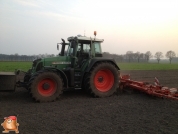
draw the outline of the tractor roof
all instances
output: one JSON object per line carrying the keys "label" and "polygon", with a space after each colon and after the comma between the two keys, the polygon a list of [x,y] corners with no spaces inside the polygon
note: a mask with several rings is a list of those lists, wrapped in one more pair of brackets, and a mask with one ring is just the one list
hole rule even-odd
{"label": "tractor roof", "polygon": [[74,37],[72,36],[67,38],[68,41],[70,41],[74,39],[74,38],[78,38],[76,39],[83,41],[81,40],[86,41],[92,41],[90,40],[97,42],[103,42],[104,40],[105,39],[100,39],[88,37],[79,35],[78,35]]}

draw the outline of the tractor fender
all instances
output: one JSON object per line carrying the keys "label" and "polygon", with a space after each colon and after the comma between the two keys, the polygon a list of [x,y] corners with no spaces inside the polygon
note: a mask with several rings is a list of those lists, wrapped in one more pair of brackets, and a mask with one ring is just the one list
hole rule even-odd
{"label": "tractor fender", "polygon": [[64,87],[68,87],[68,80],[66,75],[62,70],[55,68],[48,66],[50,67],[47,66],[43,68],[45,69],[43,70],[49,70],[58,72],[61,76],[63,80],[64,84]]}
{"label": "tractor fender", "polygon": [[102,58],[98,57],[98,58],[91,59],[91,62],[90,60],[87,70],[86,68],[86,72],[89,72],[92,68],[92,67],[98,63],[103,62],[109,62],[113,64],[114,66],[115,64],[115,66],[119,71],[120,69],[116,63],[114,59],[110,58]]}

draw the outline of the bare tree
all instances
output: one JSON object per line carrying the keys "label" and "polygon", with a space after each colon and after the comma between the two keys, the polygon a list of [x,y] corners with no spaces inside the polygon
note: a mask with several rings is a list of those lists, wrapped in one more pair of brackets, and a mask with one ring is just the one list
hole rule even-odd
{"label": "bare tree", "polygon": [[126,57],[129,59],[129,63],[133,57],[133,52],[131,51],[127,51],[126,53]]}
{"label": "bare tree", "polygon": [[118,55],[116,54],[111,54],[112,58],[116,60],[114,61],[118,61]]}
{"label": "bare tree", "polygon": [[111,54],[108,52],[103,52],[103,57],[111,58]]}
{"label": "bare tree", "polygon": [[119,59],[122,63],[124,59],[124,55],[120,55],[119,58]]}
{"label": "bare tree", "polygon": [[151,57],[152,59],[152,53],[149,51],[148,50],[145,54],[146,61],[148,62],[150,59]]}
{"label": "bare tree", "polygon": [[170,63],[171,65],[171,62],[174,56],[175,58],[176,56],[175,52],[170,50],[170,52],[169,50],[166,54],[166,57],[169,58]]}
{"label": "bare tree", "polygon": [[135,59],[136,61],[138,56],[137,53],[133,53],[132,56],[135,62]]}
{"label": "bare tree", "polygon": [[139,64],[140,60],[140,59],[142,56],[140,52],[136,52],[134,55],[134,56],[137,60]]}
{"label": "bare tree", "polygon": [[145,55],[144,53],[140,53],[140,60],[143,59],[144,59]]}
{"label": "bare tree", "polygon": [[154,56],[157,60],[159,64],[161,58],[163,58],[163,53],[161,52],[156,52]]}

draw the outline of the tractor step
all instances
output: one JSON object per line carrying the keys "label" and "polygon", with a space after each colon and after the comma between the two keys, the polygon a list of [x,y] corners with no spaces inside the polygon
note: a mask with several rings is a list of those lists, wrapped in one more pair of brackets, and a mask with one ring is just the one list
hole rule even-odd
{"label": "tractor step", "polygon": [[79,81],[75,81],[75,86],[76,88],[80,87],[81,82]]}
{"label": "tractor step", "polygon": [[16,74],[13,72],[0,72],[0,91],[14,91],[15,90],[16,82]]}
{"label": "tractor step", "polygon": [[75,81],[79,81],[81,78],[81,72],[75,72],[75,78],[74,76]]}
{"label": "tractor step", "polygon": [[81,84],[80,79],[81,81],[81,72],[79,71],[75,71],[74,82],[75,88],[79,88]]}

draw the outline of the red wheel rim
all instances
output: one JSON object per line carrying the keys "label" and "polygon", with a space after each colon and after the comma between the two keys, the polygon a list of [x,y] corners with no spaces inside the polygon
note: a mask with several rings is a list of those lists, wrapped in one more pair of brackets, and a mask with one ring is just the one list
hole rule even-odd
{"label": "red wheel rim", "polygon": [[104,70],[99,70],[94,77],[94,84],[97,89],[102,92],[106,92],[110,90],[112,87],[114,83],[114,77],[113,73],[109,70],[107,69],[102,69]]}
{"label": "red wheel rim", "polygon": [[49,96],[53,95],[56,91],[56,83],[53,79],[47,78],[42,80],[38,83],[38,92],[43,96]]}

